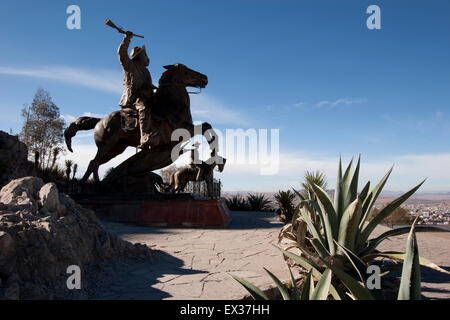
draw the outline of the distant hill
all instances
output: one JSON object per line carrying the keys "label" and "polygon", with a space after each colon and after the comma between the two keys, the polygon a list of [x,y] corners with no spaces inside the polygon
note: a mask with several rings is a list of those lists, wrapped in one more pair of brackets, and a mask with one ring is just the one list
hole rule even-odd
{"label": "distant hill", "polygon": [[[418,193],[414,194],[411,198],[406,201],[406,203],[409,203],[417,201],[441,201],[445,202],[450,201],[450,192],[442,193]],[[248,190],[249,191],[222,191],[222,197],[229,197],[235,195],[239,195],[245,198],[249,193],[253,194],[257,193],[261,193],[267,196],[268,198],[273,199],[275,194],[279,192],[260,192]],[[378,202],[387,202],[392,200],[402,195],[404,192],[391,191],[387,190],[382,192],[379,198]],[[330,189],[327,192],[331,198],[334,194],[334,189]]]}

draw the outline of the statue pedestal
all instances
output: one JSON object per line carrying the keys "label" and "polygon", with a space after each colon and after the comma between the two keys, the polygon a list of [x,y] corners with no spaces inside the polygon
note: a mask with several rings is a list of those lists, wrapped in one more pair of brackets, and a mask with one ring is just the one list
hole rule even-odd
{"label": "statue pedestal", "polygon": [[113,196],[91,197],[77,197],[80,204],[94,210],[100,219],[116,222],[130,223],[154,226],[195,227],[225,227],[231,220],[231,213],[226,204],[225,198],[201,200],[187,194],[172,195],[160,194],[159,195],[137,196],[117,197]]}

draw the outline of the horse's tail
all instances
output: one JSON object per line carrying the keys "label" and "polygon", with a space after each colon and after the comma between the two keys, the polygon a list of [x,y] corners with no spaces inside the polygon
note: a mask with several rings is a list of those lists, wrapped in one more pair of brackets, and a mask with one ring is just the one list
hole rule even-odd
{"label": "horse's tail", "polygon": [[67,147],[70,152],[73,152],[71,145],[71,141],[72,137],[74,137],[78,131],[83,130],[89,130],[94,129],[97,123],[101,120],[100,118],[86,117],[80,117],[73,122],[65,129],[64,134],[65,140]]}

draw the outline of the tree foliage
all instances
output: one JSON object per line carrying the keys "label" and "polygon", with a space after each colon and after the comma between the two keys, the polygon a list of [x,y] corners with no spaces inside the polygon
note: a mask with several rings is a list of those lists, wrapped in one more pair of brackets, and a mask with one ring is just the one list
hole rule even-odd
{"label": "tree foliage", "polygon": [[52,165],[55,148],[62,150],[63,132],[65,124],[64,120],[60,117],[60,113],[59,109],[52,100],[50,94],[40,87],[35,94],[32,104],[22,109],[22,116],[24,120],[23,126],[20,135],[21,140],[26,144],[30,155],[34,155],[38,151],[38,161],[41,169],[49,168]]}

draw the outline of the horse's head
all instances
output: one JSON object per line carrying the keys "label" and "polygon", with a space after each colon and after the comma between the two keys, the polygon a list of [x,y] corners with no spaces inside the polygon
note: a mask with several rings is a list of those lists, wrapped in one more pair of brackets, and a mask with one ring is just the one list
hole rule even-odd
{"label": "horse's head", "polygon": [[165,83],[169,82],[187,87],[205,88],[208,83],[208,79],[207,76],[200,73],[189,68],[182,64],[178,63],[177,64],[164,66],[167,71],[164,72],[159,82],[160,86]]}

